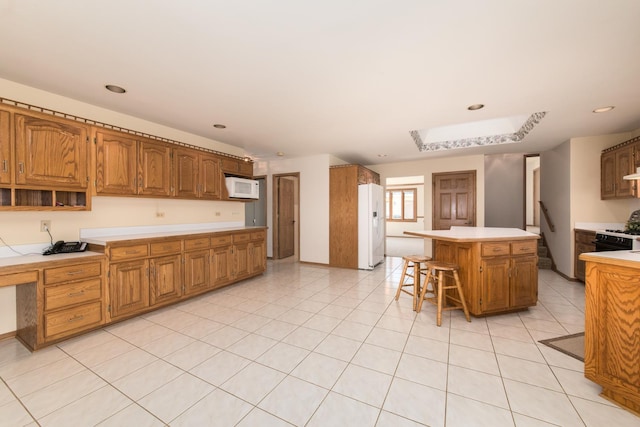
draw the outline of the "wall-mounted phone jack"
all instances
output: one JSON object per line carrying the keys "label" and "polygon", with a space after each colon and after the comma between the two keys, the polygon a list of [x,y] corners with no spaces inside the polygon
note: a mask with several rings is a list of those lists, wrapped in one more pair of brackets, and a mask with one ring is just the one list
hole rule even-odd
{"label": "wall-mounted phone jack", "polygon": [[41,220],[40,225],[40,231],[43,232],[50,232],[51,230],[51,220]]}

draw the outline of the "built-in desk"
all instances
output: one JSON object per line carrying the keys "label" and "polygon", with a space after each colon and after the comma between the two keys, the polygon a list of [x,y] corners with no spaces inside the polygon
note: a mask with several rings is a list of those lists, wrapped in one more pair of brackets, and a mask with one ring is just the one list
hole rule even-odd
{"label": "built-in desk", "polygon": [[105,254],[90,252],[69,254],[60,254],[47,256],[39,255],[30,255],[0,258],[0,286],[16,286],[16,322],[17,326],[16,337],[29,348],[33,350],[87,330],[100,326],[105,323]]}
{"label": "built-in desk", "polygon": [[457,263],[460,267],[459,274],[470,313],[476,316],[495,314],[525,309],[536,304],[538,291],[537,283],[538,269],[537,241],[541,236],[520,229],[484,227],[452,227],[451,230],[438,230],[406,231],[405,234],[434,240],[434,260]]}

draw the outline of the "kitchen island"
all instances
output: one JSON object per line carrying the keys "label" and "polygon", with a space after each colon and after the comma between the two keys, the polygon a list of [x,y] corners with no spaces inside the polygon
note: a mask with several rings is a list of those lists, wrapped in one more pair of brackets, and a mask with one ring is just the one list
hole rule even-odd
{"label": "kitchen island", "polygon": [[536,305],[538,290],[537,284],[538,268],[537,241],[541,236],[520,229],[488,227],[451,227],[451,230],[438,230],[406,231],[405,234],[435,240],[433,259],[440,261],[452,262],[459,265],[459,274],[469,311],[475,316],[481,316],[521,310]]}
{"label": "kitchen island", "polygon": [[609,251],[581,254],[580,259],[586,262],[585,306],[585,377],[602,386],[602,396],[640,415],[640,253],[633,251]]}

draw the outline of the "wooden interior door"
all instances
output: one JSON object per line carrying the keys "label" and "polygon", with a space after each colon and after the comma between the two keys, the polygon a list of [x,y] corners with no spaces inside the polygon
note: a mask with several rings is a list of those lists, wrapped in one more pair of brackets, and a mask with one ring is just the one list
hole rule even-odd
{"label": "wooden interior door", "polygon": [[278,178],[278,201],[277,210],[278,232],[278,250],[277,259],[293,256],[295,252],[295,227],[294,185],[294,181],[285,177]]}
{"label": "wooden interior door", "polygon": [[434,173],[432,178],[433,186],[433,219],[432,226],[434,230],[448,230],[452,226],[476,226],[476,171],[460,171],[458,172]]}

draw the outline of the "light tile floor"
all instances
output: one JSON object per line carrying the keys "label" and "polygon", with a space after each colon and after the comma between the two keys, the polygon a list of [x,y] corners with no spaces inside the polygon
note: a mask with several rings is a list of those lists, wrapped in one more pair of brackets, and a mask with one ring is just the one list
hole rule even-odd
{"label": "light tile floor", "polygon": [[427,303],[419,315],[412,311],[410,297],[403,294],[398,302],[393,299],[401,271],[401,258],[389,258],[372,272],[331,268],[284,261],[269,261],[266,274],[161,310],[121,322],[30,354],[16,339],[0,341],[0,426],[281,426],[521,426],[640,426],[640,418],[597,396],[601,388],[583,377],[583,363],[538,343],[541,339],[583,331],[584,284],[567,281],[549,270],[539,271],[539,305],[523,312],[466,321],[460,312],[445,312],[442,327],[435,326],[435,309]]}

